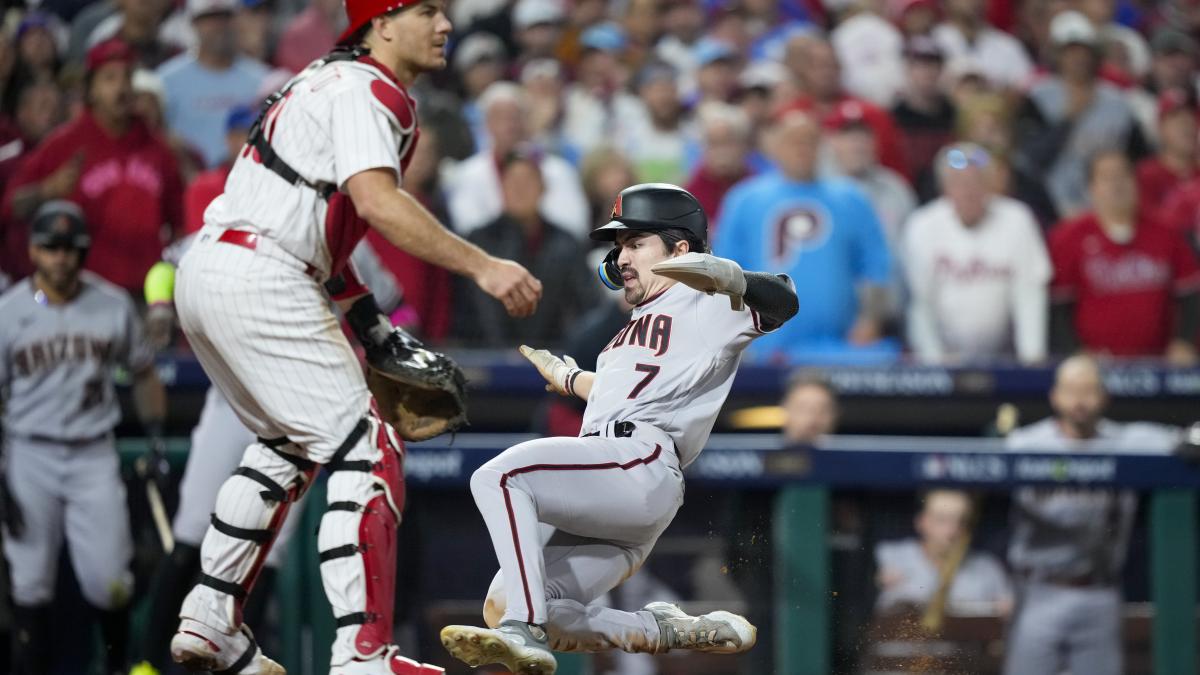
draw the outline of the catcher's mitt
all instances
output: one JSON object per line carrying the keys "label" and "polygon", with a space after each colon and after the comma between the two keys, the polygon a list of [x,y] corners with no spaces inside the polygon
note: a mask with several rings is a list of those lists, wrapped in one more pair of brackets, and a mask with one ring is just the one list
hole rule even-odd
{"label": "catcher's mitt", "polygon": [[402,438],[409,441],[426,440],[447,432],[453,432],[468,423],[466,411],[466,379],[454,361],[445,355],[428,349],[419,341],[400,328],[394,328],[382,342],[365,344],[365,353],[368,366],[367,383],[379,406],[384,420],[391,424]]}

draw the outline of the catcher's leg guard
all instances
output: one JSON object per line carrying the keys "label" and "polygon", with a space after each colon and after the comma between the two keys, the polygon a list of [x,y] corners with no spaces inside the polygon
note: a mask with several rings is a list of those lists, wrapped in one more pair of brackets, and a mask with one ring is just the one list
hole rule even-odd
{"label": "catcher's leg guard", "polygon": [[397,532],[405,497],[402,467],[403,447],[395,432],[372,411],[356,426],[357,437],[352,444],[345,444],[329,463],[328,508],[321,522],[318,538],[323,583],[337,621],[337,635],[332,650],[331,665],[337,667],[382,656],[391,642],[394,613]]}
{"label": "catcher's leg guard", "polygon": [[307,490],[318,467],[315,463],[280,450],[287,440],[273,441],[260,439],[248,447],[241,464],[220,490],[209,529],[201,546],[201,569],[200,582],[185,599],[179,615],[231,634],[243,623],[242,608],[245,598],[256,579],[290,506]]}

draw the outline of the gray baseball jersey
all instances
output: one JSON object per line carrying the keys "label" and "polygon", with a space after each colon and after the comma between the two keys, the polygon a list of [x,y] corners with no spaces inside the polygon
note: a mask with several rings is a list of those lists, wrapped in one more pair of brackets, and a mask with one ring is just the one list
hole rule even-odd
{"label": "gray baseball jersey", "polygon": [[82,272],[80,295],[64,305],[46,305],[38,301],[31,279],[22,280],[0,297],[0,316],[6,317],[0,327],[0,385],[7,393],[3,424],[8,435],[45,437],[69,441],[94,438],[110,431],[120,419],[119,404],[115,396],[112,373],[115,365],[137,372],[153,364],[153,352],[143,338],[141,321],[128,294],[91,273]]}
{"label": "gray baseball jersey", "polygon": [[683,468],[695,460],[704,446],[731,387],[743,351],[753,338],[763,334],[756,313],[751,310],[732,311],[727,296],[704,294],[680,283],[634,307],[629,323],[604,348],[598,358],[595,379],[590,392],[582,426],[583,433],[596,432],[605,425],[617,421],[643,422],[664,431],[673,439]]}
{"label": "gray baseball jersey", "polygon": [[[1075,578],[1093,575],[1116,583],[1123,565],[1137,502],[1135,492],[1068,487],[1022,488],[1013,492],[1014,528],[1009,551],[1009,561],[1014,570],[1037,579]],[[1097,438],[1085,442],[1064,437],[1056,419],[1050,418],[1016,430],[1007,439],[1009,449],[1032,451],[1088,451],[1165,452],[1177,442],[1179,430],[1152,424],[1122,424],[1107,420],[1099,422]]]}

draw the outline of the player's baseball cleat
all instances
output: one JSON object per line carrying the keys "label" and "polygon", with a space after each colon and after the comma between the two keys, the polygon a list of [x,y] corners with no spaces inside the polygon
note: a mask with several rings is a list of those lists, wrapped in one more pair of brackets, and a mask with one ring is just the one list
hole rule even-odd
{"label": "player's baseball cleat", "polygon": [[331,668],[330,675],[444,675],[445,670],[439,667],[428,664],[419,663],[400,655],[398,646],[392,645],[379,657],[366,661],[353,660],[349,663]]}
{"label": "player's baseball cleat", "polygon": [[453,625],[445,627],[441,632],[442,643],[451,655],[473,667],[491,664],[502,664],[514,675],[553,675],[556,671],[557,663],[549,648],[545,631],[539,627],[513,621],[501,622],[497,629]]}
{"label": "player's baseball cleat", "polygon": [[241,675],[286,675],[286,671],[282,666],[263,655],[248,627],[244,625],[237,633],[226,634],[195,620],[183,618],[170,646],[172,659],[191,672],[224,671]]}
{"label": "player's baseball cleat", "polygon": [[757,629],[743,617],[724,611],[718,611],[694,617],[685,613],[676,605],[663,602],[647,604],[643,609],[651,613],[657,621],[660,629],[659,652],[677,649],[716,653],[733,654],[747,651],[755,645]]}

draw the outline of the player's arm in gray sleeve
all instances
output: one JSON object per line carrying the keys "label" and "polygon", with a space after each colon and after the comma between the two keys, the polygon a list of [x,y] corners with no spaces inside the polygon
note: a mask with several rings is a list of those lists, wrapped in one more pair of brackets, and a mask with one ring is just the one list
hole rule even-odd
{"label": "player's arm in gray sleeve", "polygon": [[154,349],[147,339],[140,319],[130,301],[126,305],[127,322],[126,341],[124,353],[124,366],[128,368],[133,378],[132,392],[135,410],[146,432],[152,436],[160,436],[166,415],[167,401],[166,390],[157,373],[154,362]]}

